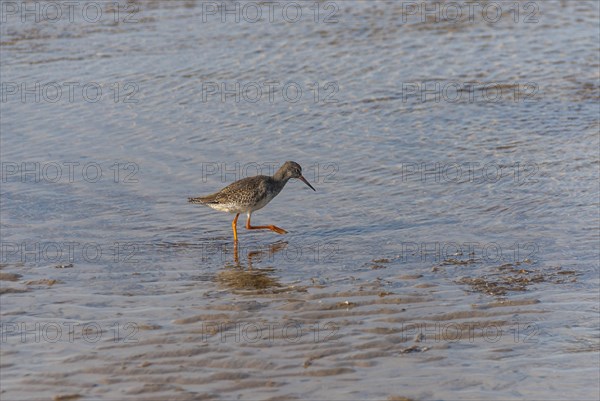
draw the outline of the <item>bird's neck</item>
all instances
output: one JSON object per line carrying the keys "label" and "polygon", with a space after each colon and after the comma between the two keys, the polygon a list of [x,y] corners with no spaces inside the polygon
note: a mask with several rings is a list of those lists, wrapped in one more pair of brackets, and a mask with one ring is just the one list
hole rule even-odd
{"label": "bird's neck", "polygon": [[285,186],[289,179],[289,177],[285,177],[279,170],[278,172],[276,172],[272,178],[272,179],[274,183],[275,184],[273,190],[277,193],[279,193],[283,188]]}
{"label": "bird's neck", "polygon": [[273,179],[278,182],[280,182],[284,185],[286,184],[289,179],[289,177],[286,178],[285,175],[285,170],[284,170],[280,168],[278,171],[277,170],[273,176]]}

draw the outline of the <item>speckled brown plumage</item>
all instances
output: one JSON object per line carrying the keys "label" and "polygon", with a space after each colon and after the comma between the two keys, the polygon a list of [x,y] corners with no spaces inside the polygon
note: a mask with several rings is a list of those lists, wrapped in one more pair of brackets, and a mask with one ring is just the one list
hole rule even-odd
{"label": "speckled brown plumage", "polygon": [[272,177],[263,175],[245,178],[234,182],[216,193],[210,195],[198,197],[188,198],[189,202],[208,206],[216,210],[237,214],[232,224],[234,235],[234,240],[237,241],[237,231],[236,229],[237,219],[240,213],[247,213],[248,217],[246,225],[247,229],[268,229],[282,234],[287,232],[275,226],[251,226],[250,221],[251,213],[262,208],[268,204],[273,198],[279,194],[290,178],[298,178],[308,185],[311,189],[315,190],[301,174],[302,170],[299,164],[288,160]]}
{"label": "speckled brown plumage", "polygon": [[276,181],[271,176],[259,175],[252,177],[248,177],[234,182],[216,193],[202,197],[189,198],[189,202],[199,204],[204,204],[217,210],[226,211],[232,213],[240,213],[257,210],[263,207],[281,191],[287,182],[287,180]]}

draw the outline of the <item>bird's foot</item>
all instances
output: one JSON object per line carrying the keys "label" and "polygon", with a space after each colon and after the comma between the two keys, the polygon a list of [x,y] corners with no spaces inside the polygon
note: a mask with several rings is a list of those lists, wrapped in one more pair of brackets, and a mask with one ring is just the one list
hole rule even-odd
{"label": "bird's foot", "polygon": [[289,233],[285,230],[276,226],[271,226],[271,230],[279,234],[286,234]]}

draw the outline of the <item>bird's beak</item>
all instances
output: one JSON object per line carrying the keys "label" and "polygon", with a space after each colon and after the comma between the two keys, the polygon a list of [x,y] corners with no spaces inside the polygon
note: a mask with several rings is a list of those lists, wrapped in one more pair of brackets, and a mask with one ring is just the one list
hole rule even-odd
{"label": "bird's beak", "polygon": [[302,175],[298,178],[302,181],[314,191],[316,191],[310,183],[309,183]]}

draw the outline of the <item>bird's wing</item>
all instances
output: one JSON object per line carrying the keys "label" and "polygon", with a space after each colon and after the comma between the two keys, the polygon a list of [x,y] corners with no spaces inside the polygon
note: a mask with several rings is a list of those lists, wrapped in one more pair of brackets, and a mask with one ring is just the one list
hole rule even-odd
{"label": "bird's wing", "polygon": [[264,184],[264,178],[261,176],[255,176],[253,177],[248,177],[234,182],[215,194],[215,201],[219,203],[228,203],[232,201],[238,202],[243,204],[252,202],[261,199],[267,195],[266,188]]}

